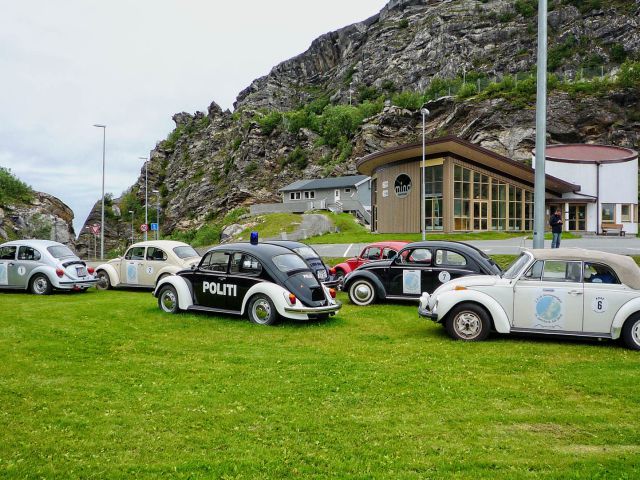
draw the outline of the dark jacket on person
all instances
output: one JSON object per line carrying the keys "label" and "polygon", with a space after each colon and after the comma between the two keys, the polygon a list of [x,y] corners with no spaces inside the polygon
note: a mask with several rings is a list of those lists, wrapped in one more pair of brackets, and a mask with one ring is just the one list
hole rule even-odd
{"label": "dark jacket on person", "polygon": [[562,219],[560,215],[554,214],[550,217],[549,225],[551,226],[552,232],[553,233],[561,233],[562,231]]}

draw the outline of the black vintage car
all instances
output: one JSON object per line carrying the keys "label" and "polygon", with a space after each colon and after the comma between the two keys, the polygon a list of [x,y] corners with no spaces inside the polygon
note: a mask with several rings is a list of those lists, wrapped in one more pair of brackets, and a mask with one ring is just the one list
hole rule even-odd
{"label": "black vintage car", "polygon": [[325,286],[332,287],[338,286],[339,281],[334,278],[335,271],[325,265],[320,256],[313,248],[301,242],[285,240],[271,241],[272,240],[264,242],[265,243],[282,246],[291,250],[302,257],[316,275],[319,281],[323,283]]}
{"label": "black vintage car", "polygon": [[357,305],[368,305],[380,300],[418,300],[422,292],[432,292],[441,284],[455,278],[467,275],[489,274],[493,275],[502,273],[500,267],[482,251],[466,243],[447,241],[426,241],[407,244],[392,260],[375,261],[360,266],[346,277],[343,290],[347,291],[351,302]]}
{"label": "black vintage car", "polygon": [[270,244],[234,243],[215,247],[206,252],[197,266],[188,270],[181,270],[177,274],[165,277],[159,281],[154,293],[162,310],[169,313],[176,313],[180,310],[191,310],[241,315],[246,314],[252,322],[265,325],[273,324],[281,317],[297,320],[304,320],[325,318],[340,310],[341,304],[335,300],[335,291],[321,284],[301,257],[285,247]]}

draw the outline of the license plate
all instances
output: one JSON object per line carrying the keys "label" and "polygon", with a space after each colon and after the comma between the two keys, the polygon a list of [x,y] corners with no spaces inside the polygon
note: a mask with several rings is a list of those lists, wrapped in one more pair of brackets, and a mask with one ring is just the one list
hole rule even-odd
{"label": "license plate", "polygon": [[83,277],[87,275],[87,272],[85,267],[76,267],[78,277]]}
{"label": "license plate", "polygon": [[327,275],[326,270],[322,269],[324,270],[318,270],[317,273],[317,277],[321,280],[323,280],[327,278]]}

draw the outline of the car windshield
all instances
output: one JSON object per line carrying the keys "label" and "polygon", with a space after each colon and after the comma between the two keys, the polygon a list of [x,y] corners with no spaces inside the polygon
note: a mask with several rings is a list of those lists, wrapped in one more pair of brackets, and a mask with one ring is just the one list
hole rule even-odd
{"label": "car windshield", "polygon": [[173,250],[174,252],[179,258],[184,259],[192,257],[197,257],[200,255],[190,246],[178,246],[180,247],[175,247]]}
{"label": "car windshield", "polygon": [[308,259],[319,258],[318,254],[311,248],[309,247],[298,247],[300,248],[295,248],[292,250],[305,259]]}
{"label": "car windshield", "polygon": [[306,269],[308,268],[305,262],[298,255],[292,254],[284,254],[273,257],[273,261],[276,267],[281,271],[287,273],[296,270]]}
{"label": "car windshield", "polygon": [[516,277],[529,262],[530,256],[524,253],[523,253],[511,263],[504,272],[503,277],[507,279],[512,279]]}
{"label": "car windshield", "polygon": [[49,252],[53,257],[58,259],[66,257],[72,257],[76,256],[68,247],[62,245],[58,246],[51,246],[47,248]]}

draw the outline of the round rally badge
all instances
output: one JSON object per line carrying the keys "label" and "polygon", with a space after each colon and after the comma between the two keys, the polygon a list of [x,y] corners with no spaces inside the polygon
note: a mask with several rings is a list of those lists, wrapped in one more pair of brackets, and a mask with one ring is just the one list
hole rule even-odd
{"label": "round rally badge", "polygon": [[445,283],[449,281],[451,278],[451,276],[449,272],[447,271],[441,271],[438,276],[438,277],[441,282],[441,283]]}
{"label": "round rally badge", "polygon": [[608,303],[605,297],[595,297],[592,302],[591,307],[592,305],[592,310],[596,313],[603,313],[607,310],[608,306]]}
{"label": "round rally badge", "polygon": [[26,273],[26,268],[24,266],[20,266],[17,271],[20,276],[24,276]]}

